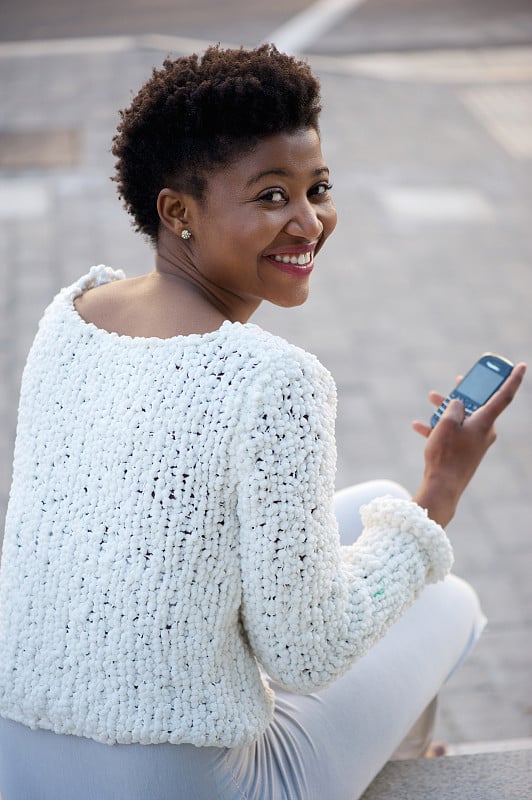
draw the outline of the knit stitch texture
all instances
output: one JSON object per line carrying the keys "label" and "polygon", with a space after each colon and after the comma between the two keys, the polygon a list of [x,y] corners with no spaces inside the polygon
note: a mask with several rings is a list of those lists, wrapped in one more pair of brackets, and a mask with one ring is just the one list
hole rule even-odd
{"label": "knit stitch texture", "polygon": [[251,324],[225,322],[216,332],[163,339],[120,336],[83,321],[72,304],[75,297],[101,283],[123,278],[123,273],[100,266],[58,294],[45,313],[27,361],[22,383],[13,476],[0,577],[0,714],[28,725],[113,743],[189,742],[198,745],[235,746],[253,742],[271,721],[274,695],[259,667],[294,692],[311,692],[332,682],[381,637],[427,583],[443,578],[452,564],[451,548],[443,531],[412,501],[379,498],[364,509],[365,531],[355,545],[341,548],[333,511],[336,395],[333,379],[315,357]]}

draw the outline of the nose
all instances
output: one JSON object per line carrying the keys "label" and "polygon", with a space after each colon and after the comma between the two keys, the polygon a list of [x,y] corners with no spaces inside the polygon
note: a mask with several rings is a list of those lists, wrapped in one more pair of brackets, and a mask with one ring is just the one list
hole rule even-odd
{"label": "nose", "polygon": [[320,218],[320,209],[310,202],[308,198],[304,198],[297,206],[293,206],[291,216],[285,227],[286,232],[293,236],[311,241],[319,238],[324,230],[324,224]]}

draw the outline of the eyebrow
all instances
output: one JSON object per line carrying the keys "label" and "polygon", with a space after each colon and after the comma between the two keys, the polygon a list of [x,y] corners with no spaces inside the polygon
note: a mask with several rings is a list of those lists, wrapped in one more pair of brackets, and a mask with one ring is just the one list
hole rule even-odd
{"label": "eyebrow", "polygon": [[[249,188],[263,178],[269,175],[285,177],[290,177],[291,173],[284,169],[269,169],[261,172],[249,179],[246,184],[246,188]],[[317,168],[313,171],[313,175],[317,177],[325,174],[329,175],[329,170],[327,166]]]}

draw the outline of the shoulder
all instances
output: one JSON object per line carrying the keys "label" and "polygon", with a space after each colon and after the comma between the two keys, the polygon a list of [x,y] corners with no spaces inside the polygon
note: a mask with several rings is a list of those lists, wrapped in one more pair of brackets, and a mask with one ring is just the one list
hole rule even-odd
{"label": "shoulder", "polygon": [[66,309],[70,311],[74,311],[74,301],[78,301],[86,302],[87,297],[90,297],[90,293],[86,296],[85,294],[89,289],[106,284],[111,284],[117,281],[125,280],[126,276],[122,270],[115,270],[104,265],[98,265],[90,268],[90,271],[79,278],[72,283],[60,289],[45,310],[40,324],[47,324],[57,313]]}
{"label": "shoulder", "polygon": [[257,373],[265,377],[285,376],[287,378],[305,377],[309,379],[320,380],[333,384],[333,379],[330,373],[315,355],[289,342],[285,339],[269,332],[254,324],[241,325],[237,323],[232,325],[231,337],[239,341],[239,347],[258,367]]}
{"label": "shoulder", "polygon": [[100,264],[90,268],[89,272],[83,275],[72,283],[59,291],[58,297],[72,301],[79,296],[84,294],[90,289],[119,281],[127,280],[125,274],[122,270],[113,268]]}
{"label": "shoulder", "polygon": [[82,319],[104,329],[109,328],[109,318],[111,314],[115,309],[116,303],[115,281],[109,283],[101,284],[96,291],[85,291],[74,298],[74,307]]}
{"label": "shoulder", "polygon": [[318,414],[323,413],[328,417],[336,412],[336,385],[330,373],[316,356],[289,342],[254,325],[248,325],[236,327],[232,326],[231,336],[240,339],[239,352],[244,355],[246,377],[248,386],[244,403],[244,411],[248,411],[250,419],[259,417],[266,411],[270,414],[275,408],[280,413],[298,413],[305,414],[314,408]]}

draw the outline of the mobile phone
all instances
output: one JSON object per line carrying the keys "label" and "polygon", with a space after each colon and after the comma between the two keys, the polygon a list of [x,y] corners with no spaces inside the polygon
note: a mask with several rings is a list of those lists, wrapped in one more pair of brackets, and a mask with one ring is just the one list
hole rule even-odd
{"label": "mobile phone", "polygon": [[442,403],[432,416],[430,423],[432,429],[436,425],[447,407],[451,399],[457,398],[464,404],[466,416],[470,416],[473,412],[486,403],[489,398],[494,394],[509,376],[514,366],[512,362],[505,358],[491,353],[486,353],[478,360],[461,381]]}

